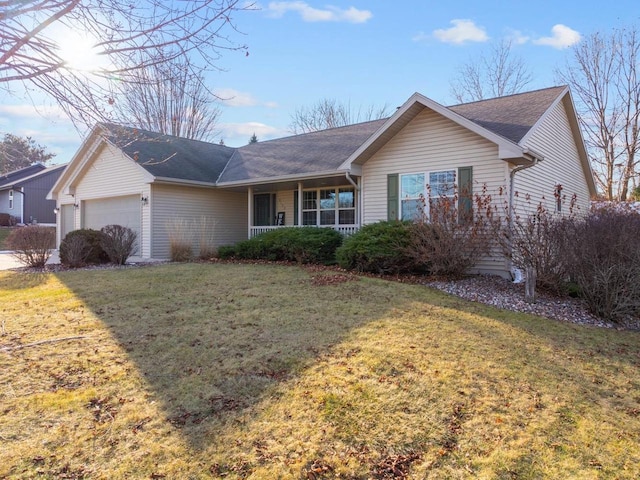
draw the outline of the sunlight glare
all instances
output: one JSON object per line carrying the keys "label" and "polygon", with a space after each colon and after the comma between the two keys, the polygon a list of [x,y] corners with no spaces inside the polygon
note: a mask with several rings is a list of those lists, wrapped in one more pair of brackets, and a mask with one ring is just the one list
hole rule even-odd
{"label": "sunlight glare", "polygon": [[59,56],[65,62],[65,66],[70,70],[89,72],[95,72],[106,67],[106,57],[98,54],[98,52],[93,46],[95,42],[90,38],[73,32],[68,32],[57,41],[59,49]]}

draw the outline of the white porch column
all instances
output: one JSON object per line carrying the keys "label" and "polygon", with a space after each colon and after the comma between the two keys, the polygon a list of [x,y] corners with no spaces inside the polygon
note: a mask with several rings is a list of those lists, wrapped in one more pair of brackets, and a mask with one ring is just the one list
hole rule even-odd
{"label": "white porch column", "polygon": [[247,210],[248,214],[247,222],[248,226],[248,234],[247,238],[251,238],[253,218],[253,189],[252,187],[248,187],[248,206]]}
{"label": "white porch column", "polygon": [[303,224],[303,210],[302,212],[303,206],[303,186],[302,182],[298,182],[298,226],[302,226]]}
{"label": "white porch column", "polygon": [[362,227],[363,211],[363,203],[362,180],[362,176],[357,177],[357,193],[356,200],[357,204],[355,205],[356,209],[356,220],[358,225],[358,229]]}

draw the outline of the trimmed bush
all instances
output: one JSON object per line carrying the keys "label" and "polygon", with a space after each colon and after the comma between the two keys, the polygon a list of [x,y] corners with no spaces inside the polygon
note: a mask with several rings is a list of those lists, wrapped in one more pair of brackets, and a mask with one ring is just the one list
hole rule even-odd
{"label": "trimmed bush", "polygon": [[235,251],[235,246],[230,245],[226,245],[224,246],[220,246],[217,250],[217,257],[221,259],[228,259],[232,258],[236,256]]}
{"label": "trimmed bush", "polygon": [[336,251],[336,258],[341,268],[356,270],[361,272],[382,273],[389,273],[394,274],[416,270],[412,257],[407,253],[411,242],[411,223],[398,221],[384,221],[363,226],[358,232],[345,239],[344,244]]}
{"label": "trimmed bush", "polygon": [[13,252],[13,256],[26,266],[31,267],[44,267],[51,254],[51,250],[55,245],[55,229],[50,227],[34,226],[28,226],[13,230],[6,239],[6,243]]}
{"label": "trimmed bush", "polygon": [[101,239],[101,245],[108,257],[111,263],[118,265],[124,265],[129,257],[132,255],[136,247],[137,233],[127,227],[116,225],[107,225],[101,229],[102,234]]}
{"label": "trimmed bush", "polygon": [[80,229],[69,232],[62,241],[59,249],[60,261],[64,265],[74,268],[89,264],[99,264],[108,263],[109,258],[102,246],[102,241],[103,233],[92,229]]}
{"label": "trimmed bush", "polygon": [[284,260],[289,261],[295,261],[299,263],[314,263],[327,264],[334,263],[336,250],[342,242],[343,238],[341,234],[334,230],[329,228],[303,227],[290,227],[271,230],[246,241],[240,242],[233,247],[233,253],[223,251],[223,255],[233,256],[243,259],[264,259],[274,261]]}

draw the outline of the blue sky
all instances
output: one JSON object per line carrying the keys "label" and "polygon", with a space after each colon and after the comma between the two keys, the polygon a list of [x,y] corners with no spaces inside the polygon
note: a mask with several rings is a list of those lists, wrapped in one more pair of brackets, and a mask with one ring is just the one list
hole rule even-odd
{"label": "blue sky", "polygon": [[[224,98],[219,128],[226,144],[232,146],[245,145],[254,132],[262,140],[290,135],[291,116],[297,108],[311,105],[323,98],[334,98],[355,108],[387,105],[391,111],[417,91],[445,105],[455,103],[450,91],[450,84],[461,64],[485,52],[492,43],[506,38],[512,40],[514,53],[521,56],[535,77],[527,90],[555,85],[554,70],[565,63],[572,45],[591,33],[640,23],[640,4],[637,0],[595,1],[509,1],[487,0],[480,2],[469,0],[411,1],[307,0],[258,2],[254,11],[239,12],[234,19],[239,32],[227,31],[233,42],[248,45],[248,56],[242,51],[225,52],[217,64],[222,70],[208,76],[209,87]],[[57,154],[54,163],[68,162],[81,144],[81,134],[57,112],[57,108],[35,94],[31,99],[17,88],[13,93],[0,92],[0,134],[28,135]]]}

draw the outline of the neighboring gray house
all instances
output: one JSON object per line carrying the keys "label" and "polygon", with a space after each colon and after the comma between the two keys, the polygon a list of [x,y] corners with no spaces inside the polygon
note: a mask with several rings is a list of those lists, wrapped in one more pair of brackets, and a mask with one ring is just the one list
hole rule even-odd
{"label": "neighboring gray house", "polygon": [[0,176],[0,213],[6,213],[16,218],[18,223],[34,223],[56,225],[56,216],[54,212],[55,202],[46,198],[48,193],[53,186],[64,169],[67,165],[59,165],[47,167],[41,164],[35,164]]}
{"label": "neighboring gray house", "polygon": [[[491,192],[516,190],[519,198],[529,197],[535,202],[551,199],[559,187],[566,198],[576,194],[579,206],[587,211],[595,188],[569,87],[554,87],[521,94],[447,107],[417,93],[411,96],[390,118],[247,145],[236,148],[166,136],[137,129],[100,124],[94,128],[50,192],[60,210],[58,218],[58,243],[69,230],[85,227],[97,228],[113,222],[128,226],[138,231],[142,257],[165,258],[169,255],[168,225],[177,218],[195,224],[198,218],[206,217],[215,225],[212,234],[216,245],[231,244],[279,226],[309,225],[332,228],[349,235],[362,225],[386,219],[411,218],[433,188],[446,194],[453,184],[473,192],[485,187]],[[502,274],[509,269],[505,257],[495,253],[480,261],[478,270]],[[564,215],[563,205],[551,204]],[[193,243],[196,249],[199,237],[194,234]],[[524,208],[514,202],[514,209]]]}

